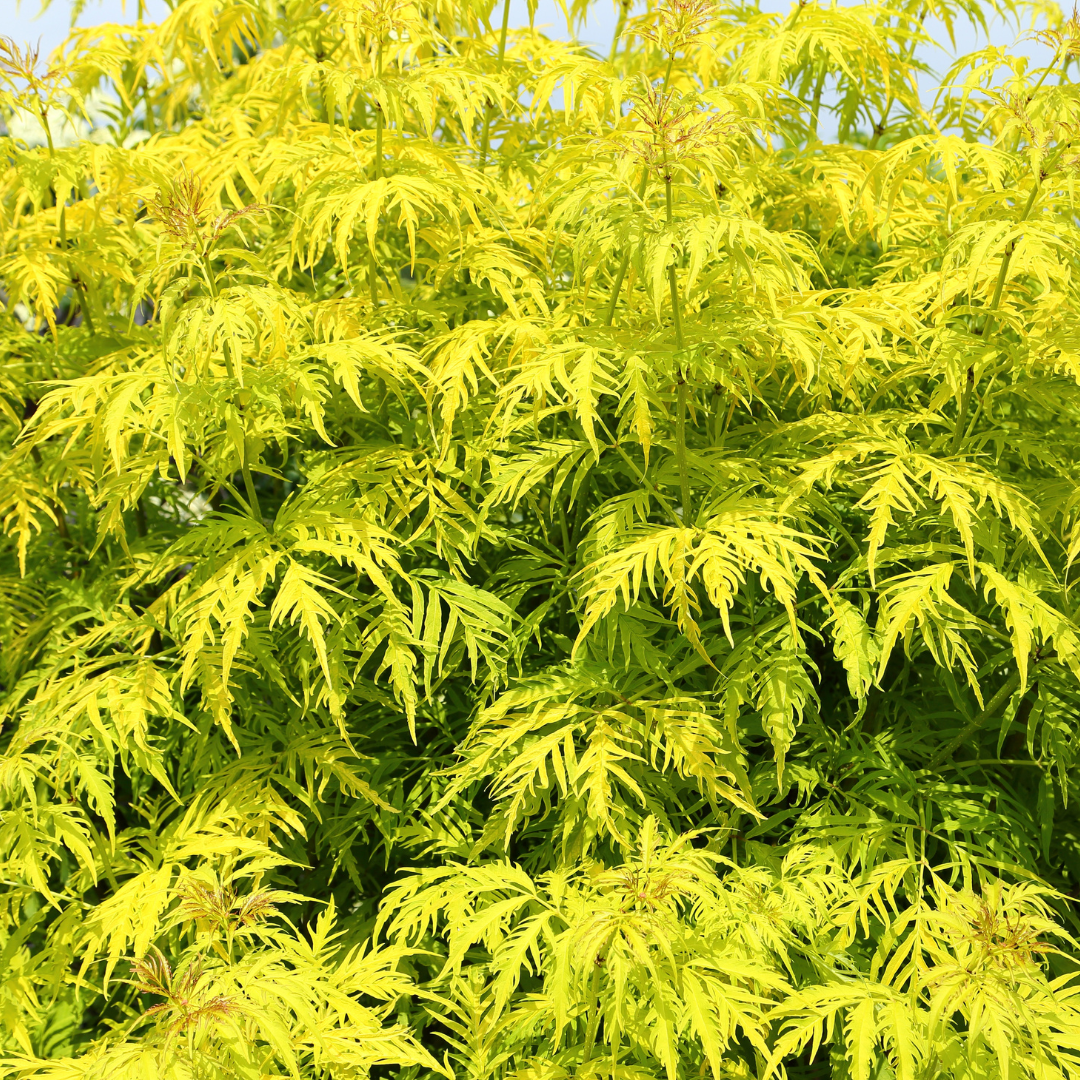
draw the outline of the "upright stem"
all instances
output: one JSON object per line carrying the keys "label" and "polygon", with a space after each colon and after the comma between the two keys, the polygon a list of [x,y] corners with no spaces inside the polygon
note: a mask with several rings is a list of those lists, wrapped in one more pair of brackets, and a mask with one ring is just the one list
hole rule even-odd
{"label": "upright stem", "polygon": [[[96,333],[87,293],[84,284],[73,269],[69,253],[66,226],[66,201],[60,204],[59,225],[61,247],[64,252],[68,269],[68,275],[80,299],[80,309],[91,335]],[[55,159],[55,148],[48,121],[48,111],[43,105],[40,109],[40,116],[45,131],[50,159]]]}
{"label": "upright stem", "polygon": [[[1016,246],[1016,241],[1014,240],[1007,245],[989,308],[990,312],[980,334],[986,338],[989,329],[993,322],[993,314],[998,310],[1012,257]],[[1041,177],[1036,175],[1033,189],[1018,220],[1018,224],[1025,222],[1032,210],[1039,192]]]}
{"label": "upright stem", "polygon": [[319,87],[321,96],[324,114],[332,136],[333,135],[335,124],[335,110],[331,106],[325,73],[320,67],[318,74]]}
{"label": "upright stem", "polygon": [[[648,476],[628,455],[623,447],[612,435],[605,425],[600,421],[601,425],[611,442],[610,444],[623,459],[640,481],[649,491],[661,506],[675,525],[680,524],[680,519],[669,502]],[[575,518],[572,535],[576,541],[580,537],[583,518],[585,501],[583,497],[578,498],[578,508]]]}
{"label": "upright stem", "polygon": [[878,121],[873,130],[872,135],[867,145],[867,150],[874,150],[879,139],[884,135],[890,112],[894,102],[894,98],[890,96],[887,101],[880,120]]}
{"label": "upright stem", "polygon": [[[875,126],[867,147],[870,151],[875,149],[879,139],[884,135],[889,116],[895,100],[894,95],[890,94],[885,105],[881,118]],[[911,61],[916,45],[915,40],[911,40],[908,45],[904,59],[905,64]],[[924,5],[919,15],[918,26],[922,27],[929,10],[928,6]]]}
{"label": "upright stem", "polygon": [[[1007,244],[1003,253],[1002,262],[984,323],[978,332],[984,339],[988,338],[1002,299],[1010,265],[1017,243],[1015,238]],[[967,417],[971,394],[974,386],[974,368],[969,366],[953,433],[951,452],[955,454],[959,449],[966,431]],[[1033,208],[1040,189],[1041,174],[1037,173],[1032,191],[1018,220],[1018,225],[1026,221]]]}
{"label": "upright stem", "polygon": [[156,124],[148,80],[147,76],[144,74],[142,85],[142,95],[145,111],[145,123],[147,131],[152,135],[156,133]]}
{"label": "upright stem", "polygon": [[[383,157],[383,140],[384,112],[380,102],[376,101],[374,105],[376,116],[376,139],[374,169],[374,178],[377,182],[382,179]],[[369,244],[368,255],[368,278],[370,297],[373,307],[378,305],[377,272],[374,252]],[[381,81],[383,72],[383,48],[381,40],[377,47],[377,79]]]}
{"label": "upright stem", "polygon": [[201,267],[210,292],[211,298],[216,300],[219,296],[219,292],[209,255],[208,248],[201,252]]}
{"label": "upright stem", "polygon": [[[682,520],[684,524],[691,518],[690,486],[686,450],[686,437],[687,385],[684,371],[680,370],[678,378],[676,433],[676,458],[679,475],[682,504]],[[674,260],[668,267],[668,278],[674,328],[677,348],[681,351],[684,347],[680,300]],[[664,168],[666,223],[671,226],[673,219],[672,177],[665,154]]]}
{"label": "upright stem", "polygon": [[966,373],[965,382],[962,392],[950,450],[952,454],[956,454],[960,448],[966,428],[968,411],[975,380],[973,366],[969,366]]}
{"label": "upright stem", "polygon": [[817,139],[819,126],[819,117],[821,101],[826,74],[824,62],[822,62],[822,68],[817,80],[814,91],[812,102],[812,108],[811,131],[812,135]]}
{"label": "upright stem", "polygon": [[[1052,66],[1048,65],[1043,71],[1036,83],[1028,93],[1029,99],[1039,90],[1052,69]],[[1066,61],[1065,66],[1067,69],[1068,58],[1066,55]],[[1064,67],[1061,74],[1064,75]]]}
{"label": "upright stem", "polygon": [[[381,102],[376,101],[376,140],[375,163],[375,180],[382,179],[383,161],[383,146],[384,112]],[[377,79],[382,80],[383,70],[382,42],[380,42],[377,49]]]}
{"label": "upright stem", "polygon": [[[250,512],[257,520],[262,521],[261,510],[249,463],[250,455],[250,440],[245,436],[242,456],[241,471]],[[212,268],[208,248],[204,248],[200,256],[201,265],[208,287],[212,299],[216,300],[220,295]],[[226,359],[239,380],[239,362],[226,342]],[[237,406],[242,409],[242,405]]]}
{"label": "upright stem", "polygon": [[261,522],[262,518],[260,505],[253,480],[253,476],[249,465],[250,449],[249,441],[245,437],[244,456],[241,468],[247,499],[252,516]]}
{"label": "upright stem", "polygon": [[621,0],[620,7],[620,13],[614,33],[609,58],[609,63],[614,64],[617,55],[619,42],[625,27],[631,2],[631,0]]}
{"label": "upright stem", "polygon": [[1067,52],[1066,53],[1059,74],[1059,85],[1066,85],[1068,80],[1067,72],[1071,62],[1071,58]]}
{"label": "upright stem", "polygon": [[[630,253],[628,249],[624,254],[614,280],[608,307],[605,316],[605,326],[611,326],[624,278],[628,268],[630,257]],[[669,83],[674,61],[674,53],[669,53],[669,59],[660,93],[665,95]],[[644,197],[648,180],[648,165],[643,170],[637,194],[639,203]]]}
{"label": "upright stem", "polygon": [[[66,518],[66,510],[63,502],[58,493],[52,493],[51,500],[55,509],[54,519],[58,534],[65,547],[69,547],[71,540]],[[44,469],[44,462],[38,446],[30,442],[30,455],[35,465],[40,469]],[[24,414],[24,421],[29,417]]]}
{"label": "upright stem", "polygon": [[679,475],[682,506],[681,518],[684,525],[692,518],[691,497],[686,449],[687,384],[684,372],[680,372],[678,386],[676,436],[676,456]]}
{"label": "upright stem", "polygon": [[714,430],[713,443],[718,448],[723,448],[726,439],[726,435],[737,404],[738,398],[732,390],[728,395],[726,414],[722,408],[723,398],[721,397],[714,415]]}
{"label": "upright stem", "polygon": [[[624,253],[612,285],[608,307],[605,313],[605,326],[611,326],[613,321],[615,311],[624,278],[628,268],[630,257],[629,248]],[[638,201],[643,200],[648,180],[648,166],[643,168],[641,180],[637,192]]]}
{"label": "upright stem", "polygon": [[588,1062],[591,1058],[596,1039],[600,1016],[599,989],[601,973],[601,965],[604,958],[602,949],[594,961],[594,967],[590,982],[590,1001],[591,1009],[587,1023],[582,1058],[583,1064]]}
{"label": "upright stem", "polygon": [[563,554],[568,565],[571,560],[571,545],[569,529],[565,508],[561,500],[555,500],[557,517],[563,546]]}
{"label": "upright stem", "polygon": [[928,769],[933,770],[948,761],[959,747],[996,715],[1020,685],[1021,680],[1019,672],[1014,672],[999,689],[985,706],[961,731],[957,736],[935,754],[928,764]]}
{"label": "upright stem", "polygon": [[[479,163],[479,172],[484,173],[490,148],[490,131],[493,112],[493,104],[489,99],[485,104]],[[497,54],[496,73],[501,76],[504,66],[510,9],[510,0],[504,0],[503,12],[499,44]],[[463,276],[466,287],[471,283],[471,269],[465,266]],[[469,308],[467,304],[463,312],[463,318],[469,319]]]}
{"label": "upright stem", "polygon": [[[681,307],[678,289],[674,260],[668,267],[668,276],[670,297],[677,348],[684,349],[684,343],[681,314]],[[666,221],[669,226],[673,221],[672,206],[671,175],[667,170],[665,162],[665,173]]]}
{"label": "upright stem", "polygon": [[[510,10],[510,0],[504,0],[503,13],[496,68],[497,74],[502,75],[504,64]],[[492,106],[490,102],[485,105],[484,122],[482,132],[479,168],[482,173],[485,169],[490,143],[490,128],[492,117]]]}

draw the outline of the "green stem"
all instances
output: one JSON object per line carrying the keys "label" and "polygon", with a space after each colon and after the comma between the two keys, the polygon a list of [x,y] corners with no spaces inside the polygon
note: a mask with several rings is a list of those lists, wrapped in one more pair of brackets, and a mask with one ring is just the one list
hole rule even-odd
{"label": "green stem", "polygon": [[50,159],[55,159],[55,148],[48,121],[48,109],[41,105],[39,112],[45,133]]}
{"label": "green stem", "polygon": [[[675,525],[682,525],[681,520],[667,499],[629,456],[604,423],[598,420],[610,441],[610,445],[617,451],[641,482],[657,500]],[[580,521],[576,519],[574,526],[574,538],[575,544],[580,536]],[[579,517],[585,500],[579,497]]]}
{"label": "green stem", "polygon": [[144,74],[142,85],[142,94],[145,111],[145,124],[148,132],[152,135],[157,131],[148,80]]}
{"label": "green stem", "polygon": [[[96,333],[87,291],[84,284],[74,271],[69,257],[67,259],[69,276],[79,296],[80,302],[80,308],[89,330],[92,335]],[[67,247],[66,218],[66,206],[62,206],[60,214],[60,232],[62,246],[66,253]]]}
{"label": "green stem", "polygon": [[581,1063],[587,1063],[591,1058],[596,1039],[599,1022],[599,988],[601,968],[604,958],[602,949],[594,961],[594,969],[590,981],[590,1003],[592,1007],[587,1025]]}
{"label": "green stem", "polygon": [[[1052,65],[1048,65],[1043,71],[1036,83],[1027,94],[1029,99],[1039,90],[1052,69]],[[1066,67],[1067,65],[1067,57],[1066,59]]]}
{"label": "green stem", "polygon": [[823,62],[821,72],[817,80],[812,101],[811,133],[816,140],[818,135],[820,106],[826,74],[824,63]]}
{"label": "green stem", "polygon": [[137,537],[141,538],[146,538],[148,531],[148,523],[145,505],[143,497],[141,497],[136,500],[134,507],[134,513]]}
{"label": "green stem", "polygon": [[[1014,239],[1006,248],[989,309],[991,313],[996,312],[1000,304],[1009,268],[1016,244]],[[1035,182],[1031,193],[1018,220],[1018,224],[1025,222],[1031,213],[1040,190],[1041,175],[1036,175]],[[982,336],[986,337],[988,328],[992,320],[989,317],[982,330]]]}
{"label": "green stem", "polygon": [[[934,756],[929,763],[928,769],[933,770],[952,757],[956,750],[987,723],[1001,708],[1019,687],[1021,678],[1018,670],[1003,684],[986,705],[965,727],[957,736]],[[1052,652],[1042,655],[1030,668],[1031,673],[1042,663],[1054,657],[1056,653]]]}
{"label": "green stem", "polygon": [[[74,271],[68,249],[66,225],[66,202],[60,205],[59,226],[61,248],[65,255],[69,277],[80,298],[80,309],[86,321],[88,329],[92,335],[96,333],[86,289],[80,278]],[[46,136],[50,159],[54,160],[56,155],[54,143],[48,121],[48,110],[42,106],[39,111]]]}
{"label": "green stem", "polygon": [[377,419],[379,424],[385,432],[388,441],[392,441],[393,437],[389,425],[389,393],[385,380],[379,376],[376,381],[376,395],[379,400]]}
{"label": "green stem", "polygon": [[[682,521],[685,525],[691,518],[691,502],[688,467],[686,455],[686,441],[685,426],[687,399],[687,385],[684,371],[680,371],[678,377],[678,395],[676,427],[676,456],[682,503]],[[681,307],[674,259],[667,267],[671,306],[677,347],[681,352],[685,346],[683,333]],[[666,224],[670,227],[673,222],[672,176],[665,151],[663,162],[664,171]]]}
{"label": "green stem", "polygon": [[1067,74],[1071,59],[1067,52],[1066,53],[1060,70],[1059,79],[1059,85],[1063,86],[1067,84],[1068,78]]}
{"label": "green stem", "polygon": [[369,248],[367,255],[368,269],[368,279],[370,298],[373,307],[378,305],[377,272],[373,251]]}
{"label": "green stem", "polygon": [[571,558],[571,545],[569,529],[565,508],[561,500],[556,499],[556,511],[563,547],[563,554],[568,566]]}
{"label": "green stem", "polygon": [[326,78],[325,73],[320,66],[318,74],[320,93],[325,118],[332,135],[334,131],[335,121],[334,111],[331,108],[329,100]]}
{"label": "green stem", "polygon": [[[1002,262],[984,323],[977,333],[987,340],[995,321],[995,316],[1000,306],[1008,273],[1017,242],[1016,237],[1007,244],[1002,257]],[[968,409],[972,390],[974,386],[974,367],[969,367],[953,434],[952,453],[957,453],[963,440],[966,429]],[[1040,188],[1041,174],[1036,174],[1034,185],[1017,223],[1022,224],[1029,216],[1035,204]]]}
{"label": "green stem", "polygon": [[968,429],[974,429],[986,408],[994,385],[997,379],[999,373],[994,371],[986,388],[980,396],[974,415],[968,424]]}
{"label": "green stem", "polygon": [[680,373],[678,386],[676,434],[676,453],[682,503],[682,521],[684,525],[691,520],[691,498],[686,448],[687,383],[684,374]]}
{"label": "green stem", "polygon": [[934,769],[946,761],[1002,707],[1020,685],[1020,672],[1015,672],[998,690],[980,713],[949,743],[932,758],[928,767]]}
{"label": "green stem", "polygon": [[[58,493],[51,493],[50,500],[54,506],[55,514],[54,519],[58,533],[64,546],[70,547],[70,536],[65,515],[65,507]],[[44,469],[44,463],[43,458],[37,445],[31,443],[29,450],[32,460],[39,469]]]}
{"label": "green stem", "polygon": [[[677,346],[680,350],[684,348],[681,308],[674,261],[668,267],[668,278],[673,320]],[[671,225],[673,220],[672,205],[671,175],[666,168],[667,163],[665,159],[666,224]]]}
{"label": "green stem", "polygon": [[[374,105],[376,113],[376,139],[374,169],[374,178],[377,182],[382,179],[384,111],[381,102],[375,100]],[[378,305],[377,270],[374,252],[369,244],[368,253],[368,278],[370,297],[373,307]],[[383,71],[382,42],[377,45],[377,78],[381,81]]]}
{"label": "green stem", "polygon": [[[490,128],[493,110],[493,105],[489,101],[485,107],[484,123],[482,131],[479,167],[480,172],[485,171],[490,142]],[[501,75],[503,71],[510,11],[510,0],[504,0],[503,14],[496,66],[497,74]]]}
{"label": "green stem", "polygon": [[[262,520],[261,510],[249,464],[250,451],[249,440],[245,437],[241,469],[250,513],[258,520]],[[211,297],[216,300],[219,296],[219,291],[207,248],[202,251],[200,257],[201,268],[206,279]],[[239,382],[240,376],[240,366],[229,344],[226,343],[226,359]]]}
{"label": "green stem", "polygon": [[[927,830],[926,825],[925,802],[921,795],[918,798],[918,818],[920,829],[919,840],[918,885],[916,892],[916,911],[915,924],[920,938],[925,900],[925,888],[924,881],[927,868],[926,849]],[[914,966],[909,988],[909,1011],[914,1014],[921,994],[921,965],[917,962]]]}
{"label": "green stem", "polygon": [[715,414],[714,423],[715,432],[713,441],[715,446],[720,449],[724,447],[728,430],[738,401],[737,396],[733,390],[728,395],[726,414],[718,407]]}
{"label": "green stem", "polygon": [[[888,98],[880,120],[876,124],[867,147],[870,151],[875,149],[878,141],[885,133],[887,121],[895,100],[895,96],[891,94]],[[913,38],[908,44],[903,61],[905,64],[910,62],[915,51],[916,43]],[[919,16],[918,25],[920,29],[924,23],[929,10],[928,6],[924,5]]]}
{"label": "green stem", "polygon": [[201,268],[205,279],[206,279],[210,293],[212,299],[218,299],[219,292],[209,256],[209,248],[203,250],[200,256]]}
{"label": "green stem", "polygon": [[621,0],[620,9],[620,13],[614,33],[609,56],[609,63],[614,64],[617,55],[619,42],[626,24],[631,0]]}
{"label": "green stem", "polygon": [[250,511],[252,516],[258,521],[262,521],[262,514],[249,463],[249,451],[248,440],[245,438],[244,459],[241,470]]}
{"label": "green stem", "polygon": [[[605,326],[612,326],[615,311],[624,278],[628,269],[630,258],[630,253],[628,249],[624,254],[614,280],[608,307],[605,316]],[[669,59],[660,93],[662,95],[666,93],[673,67],[674,53],[669,53]],[[648,180],[648,165],[643,170],[637,194],[639,203],[644,197]]]}
{"label": "green stem", "polygon": [[973,366],[969,366],[966,373],[964,388],[961,394],[961,399],[956,418],[950,450],[951,454],[955,455],[960,449],[967,426],[967,415],[974,386],[975,378]]}
{"label": "green stem", "polygon": [[[376,143],[374,167],[376,180],[381,180],[383,172],[383,151],[384,111],[380,102],[376,102]],[[380,80],[382,75],[381,54],[381,45],[380,54],[379,74]]]}
{"label": "green stem", "polygon": [[894,102],[894,98],[890,96],[887,101],[880,120],[878,121],[873,130],[872,136],[867,145],[867,150],[874,150],[879,139],[884,135],[890,112]]}
{"label": "green stem", "polygon": [[[629,248],[624,253],[612,285],[611,293],[607,310],[605,314],[605,326],[611,326],[613,321],[615,311],[624,278],[628,269],[630,257]],[[641,179],[637,192],[638,200],[643,199],[648,181],[648,167],[644,167]]]}

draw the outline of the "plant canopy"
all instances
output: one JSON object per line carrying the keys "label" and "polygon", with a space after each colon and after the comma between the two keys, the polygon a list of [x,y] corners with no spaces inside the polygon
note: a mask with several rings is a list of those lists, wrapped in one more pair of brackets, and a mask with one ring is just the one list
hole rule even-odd
{"label": "plant canopy", "polygon": [[[1080,285],[1078,16],[1021,0],[897,0],[844,7],[803,0],[778,15],[739,0],[623,0],[610,52],[575,43],[589,0],[565,7],[570,41],[511,23],[509,0],[171,0],[165,21],[78,28],[50,58],[0,39],[0,429],[0,1076],[14,1080],[704,1080],[1080,1080],[1080,783]],[[932,35],[1002,17],[1041,42],[1047,65],[989,46],[935,76],[924,60]]]}

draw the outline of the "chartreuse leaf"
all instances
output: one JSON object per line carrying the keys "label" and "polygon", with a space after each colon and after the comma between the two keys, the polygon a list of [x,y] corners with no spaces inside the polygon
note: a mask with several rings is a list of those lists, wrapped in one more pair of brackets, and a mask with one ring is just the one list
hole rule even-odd
{"label": "chartreuse leaf", "polygon": [[[563,4],[552,28],[532,0],[183,0],[96,26],[80,0],[70,38],[50,57],[0,37],[0,1077],[16,1080],[573,1080],[1080,1080],[1080,996],[1070,900],[1080,894],[1076,719],[1080,715],[1078,222],[1080,20],[1052,3],[896,0],[888,5],[671,0]],[[970,55],[952,56],[966,24],[980,37]]]}

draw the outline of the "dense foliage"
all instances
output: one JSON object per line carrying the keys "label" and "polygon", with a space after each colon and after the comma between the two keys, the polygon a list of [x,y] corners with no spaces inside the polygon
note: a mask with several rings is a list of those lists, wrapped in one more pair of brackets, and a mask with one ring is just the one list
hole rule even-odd
{"label": "dense foliage", "polygon": [[[1071,898],[1080,896],[1076,757],[1080,691],[1080,388],[1080,235],[1073,198],[1080,164],[1079,22],[1041,8],[1047,69],[993,48],[958,61],[931,102],[918,96],[924,25],[993,14],[984,0],[916,0],[838,9],[803,1],[781,16],[725,0],[675,0],[623,13],[608,57],[509,23],[509,7],[478,0],[176,0],[165,23],[81,29],[48,61],[4,42],[0,247],[0,518],[0,1074],[61,1080],[398,1077],[521,1080],[767,1077],[1055,1079],[1080,1076],[1080,987]],[[86,137],[59,138],[95,100],[109,113]]]}

